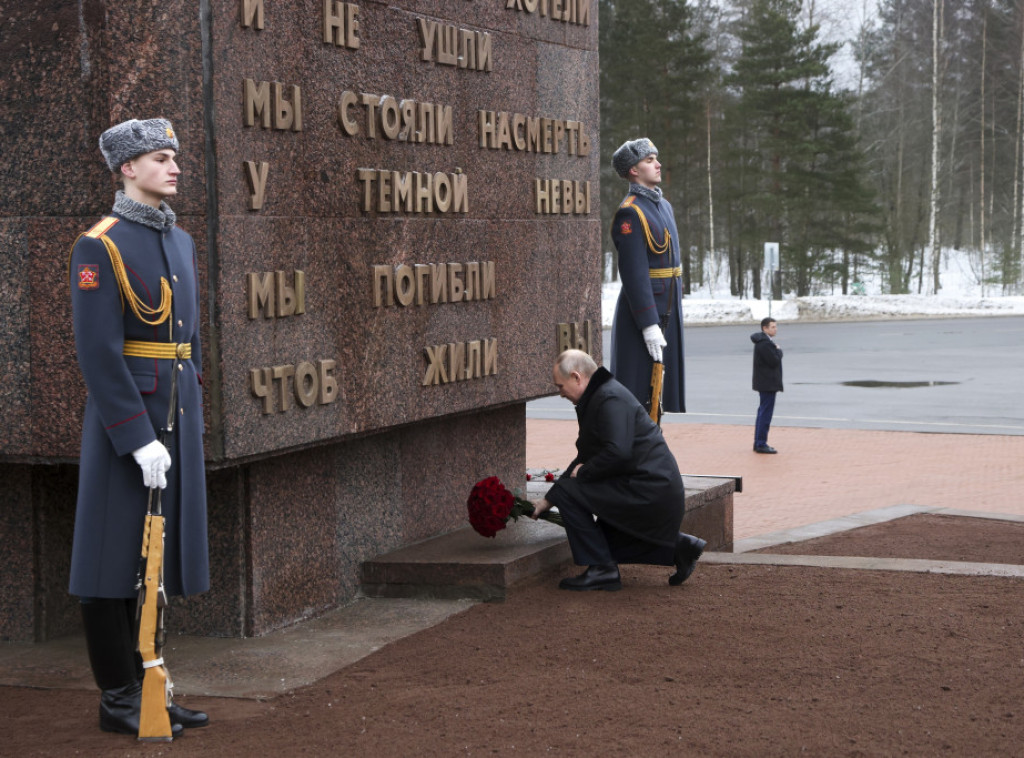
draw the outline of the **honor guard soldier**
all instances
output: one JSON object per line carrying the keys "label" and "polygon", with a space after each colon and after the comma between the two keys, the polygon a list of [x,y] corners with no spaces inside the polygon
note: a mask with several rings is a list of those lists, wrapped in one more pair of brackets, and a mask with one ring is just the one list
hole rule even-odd
{"label": "honor guard soldier", "polygon": [[684,362],[680,247],[673,209],[660,188],[661,172],[657,149],[648,138],[626,141],[613,153],[612,164],[618,175],[629,181],[629,193],[616,211],[611,231],[618,255],[618,266],[622,286],[613,321],[610,369],[615,378],[630,390],[643,405],[651,400],[652,370],[654,362],[665,364],[661,398],[663,410],[667,412],[685,412],[684,389]]}
{"label": "honor guard soldier", "polygon": [[[196,247],[191,237],[175,225],[175,214],[165,201],[176,194],[180,171],[174,159],[180,144],[168,120],[159,119],[125,121],[103,132],[98,144],[109,169],[123,181],[110,213],[78,238],[70,254],[69,273],[77,355],[87,390],[81,444],[80,472],[70,573],[70,593],[80,598],[87,647],[94,678],[101,692],[100,729],[143,736],[139,728],[144,672],[139,652],[137,608],[140,555],[148,499],[157,491],[165,528],[163,591],[170,595],[192,595],[209,589],[209,571],[202,418],[199,287]],[[172,703],[167,685],[168,739],[187,728],[207,725],[207,715]],[[163,445],[158,438],[170,425],[174,427]]]}

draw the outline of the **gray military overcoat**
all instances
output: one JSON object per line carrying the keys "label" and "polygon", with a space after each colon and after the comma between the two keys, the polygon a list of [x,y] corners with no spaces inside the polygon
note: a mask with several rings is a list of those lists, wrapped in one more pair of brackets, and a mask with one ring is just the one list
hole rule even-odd
{"label": "gray military overcoat", "polygon": [[[177,422],[168,446],[173,461],[161,502],[166,519],[165,586],[169,595],[189,595],[206,591],[209,586],[206,493],[204,470],[198,270],[195,245],[189,235],[175,226],[159,230],[113,214],[115,221],[105,232],[119,250],[131,288],[143,302],[154,308],[161,302],[161,276],[167,280],[173,293],[173,310],[169,321],[154,327],[141,322],[122,298],[107,249],[94,230],[111,223],[106,219],[80,238],[72,250],[69,270],[77,356],[87,389],[82,435],[79,482],[70,576],[70,592],[77,596],[123,598],[134,596],[148,492],[131,452],[156,439],[167,420],[172,371],[178,372]],[[191,359],[127,358],[123,353],[125,340],[184,343],[191,345]]]}

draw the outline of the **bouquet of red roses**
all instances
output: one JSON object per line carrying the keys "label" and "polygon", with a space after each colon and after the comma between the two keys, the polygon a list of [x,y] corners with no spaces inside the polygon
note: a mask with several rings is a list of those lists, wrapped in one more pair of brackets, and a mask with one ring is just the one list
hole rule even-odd
{"label": "bouquet of red roses", "polygon": [[[534,504],[528,500],[515,495],[505,487],[498,477],[492,476],[478,482],[471,491],[467,504],[470,524],[481,536],[493,538],[499,531],[504,529],[509,519],[515,521],[522,516],[530,516],[534,510]],[[559,514],[548,511],[539,517],[561,526],[564,525]]]}

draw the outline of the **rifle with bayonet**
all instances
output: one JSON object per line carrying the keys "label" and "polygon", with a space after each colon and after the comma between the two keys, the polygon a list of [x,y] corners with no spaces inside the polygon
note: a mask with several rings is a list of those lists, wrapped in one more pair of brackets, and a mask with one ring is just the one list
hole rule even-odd
{"label": "rifle with bayonet", "polygon": [[[142,741],[171,741],[173,737],[168,709],[171,705],[173,684],[162,657],[166,636],[164,617],[167,600],[163,579],[164,535],[164,518],[162,514],[161,488],[155,486],[150,488],[141,551],[140,575],[136,586],[139,592],[138,609],[138,649],[143,661],[144,675],[141,699],[138,739]],[[158,436],[159,441],[166,446],[173,431],[177,401],[177,371],[172,367],[171,389],[167,423]]]}

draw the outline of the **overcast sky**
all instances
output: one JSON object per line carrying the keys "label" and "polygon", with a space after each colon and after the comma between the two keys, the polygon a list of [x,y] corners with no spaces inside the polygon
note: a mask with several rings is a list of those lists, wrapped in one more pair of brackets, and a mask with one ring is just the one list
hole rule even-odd
{"label": "overcast sky", "polygon": [[836,84],[842,89],[857,89],[857,68],[848,41],[857,35],[865,18],[875,18],[877,14],[877,0],[804,0],[804,11],[806,15],[813,1],[815,20],[821,27],[820,35],[823,41],[831,41],[845,43],[832,59],[833,69],[836,75]]}

